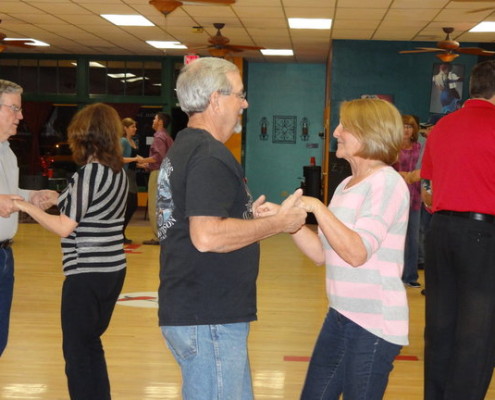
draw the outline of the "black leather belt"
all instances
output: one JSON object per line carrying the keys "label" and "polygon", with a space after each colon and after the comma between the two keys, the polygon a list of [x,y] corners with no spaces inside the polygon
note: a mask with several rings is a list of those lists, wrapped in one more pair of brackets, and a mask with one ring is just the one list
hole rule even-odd
{"label": "black leather belt", "polygon": [[495,216],[490,214],[479,213],[473,212],[462,212],[446,210],[441,210],[439,211],[435,212],[439,214],[459,217],[490,223],[494,223],[495,221]]}
{"label": "black leather belt", "polygon": [[0,249],[10,248],[13,242],[13,240],[9,239],[10,240],[5,240],[0,242]]}

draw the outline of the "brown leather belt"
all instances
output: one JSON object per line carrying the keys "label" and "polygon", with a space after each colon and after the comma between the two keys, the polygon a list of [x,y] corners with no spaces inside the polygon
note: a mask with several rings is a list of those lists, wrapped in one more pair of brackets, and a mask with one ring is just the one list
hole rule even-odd
{"label": "brown leather belt", "polygon": [[1,242],[0,243],[0,249],[10,248],[13,242],[13,240],[9,239],[10,240],[5,240]]}
{"label": "brown leather belt", "polygon": [[453,216],[465,218],[489,223],[494,223],[495,221],[495,216],[490,214],[479,213],[473,212],[462,212],[446,210],[441,210],[436,212],[437,214]]}

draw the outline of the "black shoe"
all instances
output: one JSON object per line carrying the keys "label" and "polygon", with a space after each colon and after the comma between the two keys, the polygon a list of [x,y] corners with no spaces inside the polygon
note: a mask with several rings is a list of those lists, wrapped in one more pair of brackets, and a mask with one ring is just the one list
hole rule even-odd
{"label": "black shoe", "polygon": [[133,241],[132,240],[125,237],[124,238],[124,244],[132,244]]}
{"label": "black shoe", "polygon": [[159,241],[155,239],[153,239],[149,240],[143,241],[143,244],[146,245],[159,245],[160,243]]}
{"label": "black shoe", "polygon": [[410,287],[413,288],[419,288],[417,289],[421,288],[421,286],[418,282],[414,281],[410,282],[406,282],[405,285]]}
{"label": "black shoe", "polygon": [[424,270],[424,263],[419,263],[421,264],[418,264],[417,268],[419,269],[417,270]]}

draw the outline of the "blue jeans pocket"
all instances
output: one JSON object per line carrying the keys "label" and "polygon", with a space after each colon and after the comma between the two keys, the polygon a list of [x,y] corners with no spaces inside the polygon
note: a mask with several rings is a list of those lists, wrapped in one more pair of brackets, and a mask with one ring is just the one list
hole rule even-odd
{"label": "blue jeans pocket", "polygon": [[172,352],[177,360],[185,360],[196,356],[198,352],[198,326],[162,326],[161,329],[164,337],[169,348]]}

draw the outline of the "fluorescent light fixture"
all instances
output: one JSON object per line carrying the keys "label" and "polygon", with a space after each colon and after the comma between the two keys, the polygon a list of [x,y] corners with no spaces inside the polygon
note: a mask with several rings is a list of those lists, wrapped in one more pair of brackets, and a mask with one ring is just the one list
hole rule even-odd
{"label": "fluorescent light fixture", "polygon": [[261,49],[260,51],[263,55],[268,56],[293,56],[294,54],[292,49]]}
{"label": "fluorescent light fixture", "polygon": [[[94,61],[90,61],[89,63],[89,67],[98,68],[105,68],[105,66],[99,63]],[[75,66],[77,66],[77,63],[75,62],[70,63]]]}
{"label": "fluorescent light fixture", "polygon": [[184,45],[179,42],[175,41],[147,41],[145,42],[152,46],[159,49],[187,49],[187,46]]}
{"label": "fluorescent light fixture", "polygon": [[30,42],[31,43],[26,43],[32,46],[36,46],[45,47],[50,46],[50,45],[44,42],[31,38],[6,38],[3,40],[8,41],[18,41],[18,40]]}
{"label": "fluorescent light fixture", "polygon": [[101,16],[109,21],[114,24],[120,26],[154,26],[154,24],[150,21],[144,17],[140,15],[128,15],[106,14],[102,14]]}
{"label": "fluorescent light fixture", "polygon": [[288,18],[290,29],[314,29],[327,30],[331,28],[332,20],[330,19],[306,18]]}
{"label": "fluorescent light fixture", "polygon": [[123,79],[121,78],[132,78],[137,76],[131,73],[114,73],[116,74],[111,73],[106,75],[113,78]]}
{"label": "fluorescent light fixture", "polygon": [[131,83],[144,80],[149,80],[149,78],[147,77],[133,77],[135,78],[125,79],[124,79],[120,81],[124,83],[126,82]]}
{"label": "fluorescent light fixture", "polygon": [[493,21],[485,21],[480,23],[468,31],[470,32],[495,32],[495,22]]}

